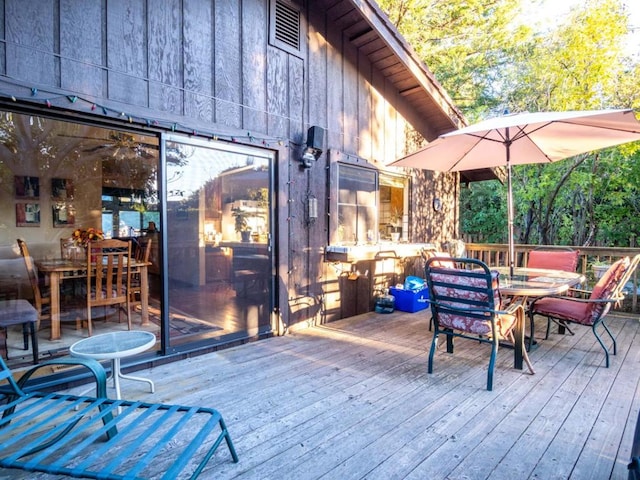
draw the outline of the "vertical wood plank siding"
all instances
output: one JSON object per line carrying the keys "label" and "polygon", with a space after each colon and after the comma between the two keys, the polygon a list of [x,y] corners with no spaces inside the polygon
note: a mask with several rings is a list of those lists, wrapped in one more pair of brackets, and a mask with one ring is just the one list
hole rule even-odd
{"label": "vertical wood plank siding", "polygon": [[88,2],[81,0],[65,0],[60,2],[60,16],[66,19],[67,26],[60,30],[60,49],[61,59],[60,82],[62,88],[88,95],[99,97],[103,95],[104,80],[102,67],[104,60],[103,51],[104,25],[103,16],[104,12],[100,2]]}
{"label": "vertical wood plank siding", "polygon": [[240,105],[242,92],[242,75],[241,68],[242,64],[241,43],[241,2],[237,0],[217,0],[214,2],[215,38],[214,50],[215,66],[214,76],[215,88],[213,94],[215,101],[215,106],[213,122],[222,124],[231,127],[242,128],[242,113]]}
{"label": "vertical wood plank siding", "polygon": [[[126,105],[148,107],[149,103],[147,29],[147,21],[146,2],[142,0],[115,0],[108,3],[106,21],[106,37],[105,58],[107,65],[107,85],[104,95],[107,99],[117,102],[121,102]],[[61,29],[66,29],[65,19],[61,18]]]}
{"label": "vertical wood plank siding", "polygon": [[242,45],[243,64],[242,75],[243,118],[244,128],[252,132],[265,132],[267,123],[264,108],[266,102],[267,88],[266,66],[267,60],[268,28],[268,4],[264,2],[244,1],[242,20],[243,24]]}
{"label": "vertical wood plank siding", "polygon": [[153,59],[149,64],[150,98],[149,107],[154,110],[170,112],[177,115],[182,115],[184,110],[183,87],[183,20],[181,6],[182,0],[149,0],[148,7],[149,29],[149,59]]}
{"label": "vertical wood plank siding", "polygon": [[[327,320],[364,311],[371,307],[365,293],[379,285],[379,279],[363,277],[354,283],[324,261],[323,252],[331,230],[327,206],[332,193],[329,172],[330,149],[334,159],[349,156],[381,167],[418,145],[407,143],[407,132],[429,132],[429,118],[399,92],[388,75],[407,75],[387,49],[380,49],[379,33],[349,1],[291,0],[301,10],[301,51],[294,55],[269,43],[270,0],[0,0],[0,90],[5,94],[21,89],[20,97],[28,97],[32,87],[57,93],[61,99],[55,107],[92,114],[86,104],[64,103],[65,95],[78,95],[134,117],[177,123],[199,131],[237,135],[240,142],[263,146],[251,136],[284,138],[282,145],[268,144],[279,153],[276,169],[277,222],[275,244],[280,312],[285,323]],[[450,184],[452,177],[414,172],[412,214],[425,215],[419,222],[411,220],[411,241],[441,242],[455,235],[454,225],[433,213],[430,204],[436,194],[449,209],[454,208],[456,191]],[[308,129],[312,124],[325,129],[324,154],[309,170],[300,168],[299,160]],[[319,219],[308,225],[305,211],[309,194],[318,199]],[[375,270],[375,265],[362,265],[363,269]]]}
{"label": "vertical wood plank siding", "polygon": [[213,14],[214,2],[192,2],[186,1],[184,5],[184,19],[182,28],[184,47],[184,115],[203,121],[210,122],[214,120],[214,104],[212,99],[214,92],[213,84],[214,30]]}

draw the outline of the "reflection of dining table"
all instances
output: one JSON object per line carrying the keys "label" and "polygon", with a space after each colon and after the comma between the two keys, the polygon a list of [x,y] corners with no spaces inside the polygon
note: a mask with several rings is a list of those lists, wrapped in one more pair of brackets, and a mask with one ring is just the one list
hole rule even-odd
{"label": "reflection of dining table", "polygon": [[[60,288],[63,281],[68,279],[87,278],[87,262],[83,261],[62,259],[55,260],[41,260],[35,262],[38,270],[49,278],[51,303],[50,307],[51,311],[51,340],[55,340],[60,339],[61,335],[60,322]],[[132,271],[139,272],[141,280],[141,325],[148,324],[149,320],[148,307],[148,267],[151,262],[142,262],[133,260],[130,265]]]}

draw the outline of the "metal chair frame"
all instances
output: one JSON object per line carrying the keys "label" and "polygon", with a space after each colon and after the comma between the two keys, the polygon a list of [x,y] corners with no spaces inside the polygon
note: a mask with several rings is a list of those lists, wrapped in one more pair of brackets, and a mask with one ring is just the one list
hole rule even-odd
{"label": "metal chair frame", "polygon": [[[510,340],[514,349],[514,368],[522,370],[524,359],[530,372],[534,373],[524,346],[524,310],[521,304],[513,304],[503,311],[501,307],[497,279],[482,261],[466,258],[449,258],[433,257],[427,260],[425,268],[427,283],[429,288],[430,302],[434,331],[428,361],[428,372],[432,374],[434,356],[437,348],[439,335],[443,333],[447,338],[447,353],[453,353],[453,338],[458,337],[473,340],[477,342],[491,344],[491,350],[487,378],[487,390],[492,390],[495,365],[498,349],[502,340]],[[499,322],[502,315],[515,316],[512,326],[503,333],[500,329]],[[465,328],[466,320],[477,326],[484,325],[485,331],[481,334]],[[452,261],[459,268],[450,268]]]}
{"label": "metal chair frame", "polygon": [[[611,266],[607,273],[611,272],[620,262],[627,261],[628,265],[618,278],[611,279],[616,282],[611,289],[606,289],[601,297],[594,297],[593,290],[573,289],[569,292],[571,296],[551,297],[542,297],[531,302],[529,309],[529,315],[532,323],[536,314],[547,317],[547,326],[545,338],[549,336],[552,322],[558,325],[558,334],[564,334],[566,330],[573,335],[567,324],[576,324],[590,326],[595,337],[605,354],[605,362],[607,369],[610,364],[610,354],[617,355],[617,341],[606,323],[606,317],[612,307],[622,301],[625,297],[623,290],[625,285],[630,279],[640,262],[640,255],[636,255],[631,261],[628,257],[619,260]],[[596,315],[590,323],[584,323],[576,320],[568,315],[558,313],[554,314],[544,309],[536,310],[540,302],[544,302],[544,298],[552,298],[554,302],[562,302],[566,305],[575,304],[588,304],[601,306],[596,310]],[[607,348],[602,337],[598,332],[600,325],[611,341],[611,349]]]}

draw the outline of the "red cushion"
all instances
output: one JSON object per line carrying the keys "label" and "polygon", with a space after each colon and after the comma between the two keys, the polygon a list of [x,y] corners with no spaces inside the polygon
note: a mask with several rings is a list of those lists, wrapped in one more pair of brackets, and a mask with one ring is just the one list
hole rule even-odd
{"label": "red cushion", "polygon": [[[617,261],[607,270],[594,287],[590,296],[590,299],[609,298],[615,289],[619,284],[621,279],[624,275],[630,265],[630,261],[629,257],[624,257]],[[599,303],[591,304],[591,313],[595,320],[609,304]]]}
{"label": "red cushion", "polygon": [[578,262],[579,251],[552,251],[534,250],[529,253],[527,264],[528,268],[534,268],[560,270],[564,271],[573,272],[576,270]]}
{"label": "red cushion", "polygon": [[[594,303],[581,302],[563,298],[546,297],[536,301],[534,305],[534,311],[538,314],[566,320],[587,325],[591,325],[602,316],[606,309],[610,307],[610,303]],[[630,265],[630,261],[628,257],[624,257],[613,264],[601,278],[591,292],[590,299],[604,299],[608,298],[619,283],[622,277]]]}
{"label": "red cushion", "polygon": [[567,320],[587,325],[591,325],[593,321],[591,315],[592,305],[588,303],[569,300],[569,299],[553,297],[545,297],[536,301],[534,305],[534,310],[536,314]]}

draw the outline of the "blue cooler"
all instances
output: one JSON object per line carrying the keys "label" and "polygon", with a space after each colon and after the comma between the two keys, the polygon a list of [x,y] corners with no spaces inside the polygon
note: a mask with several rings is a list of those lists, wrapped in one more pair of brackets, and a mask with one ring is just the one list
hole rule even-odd
{"label": "blue cooler", "polygon": [[400,311],[412,313],[426,309],[429,307],[429,296],[428,289],[426,286],[420,290],[410,290],[400,289],[393,287],[390,288],[390,292],[395,298],[395,309]]}

